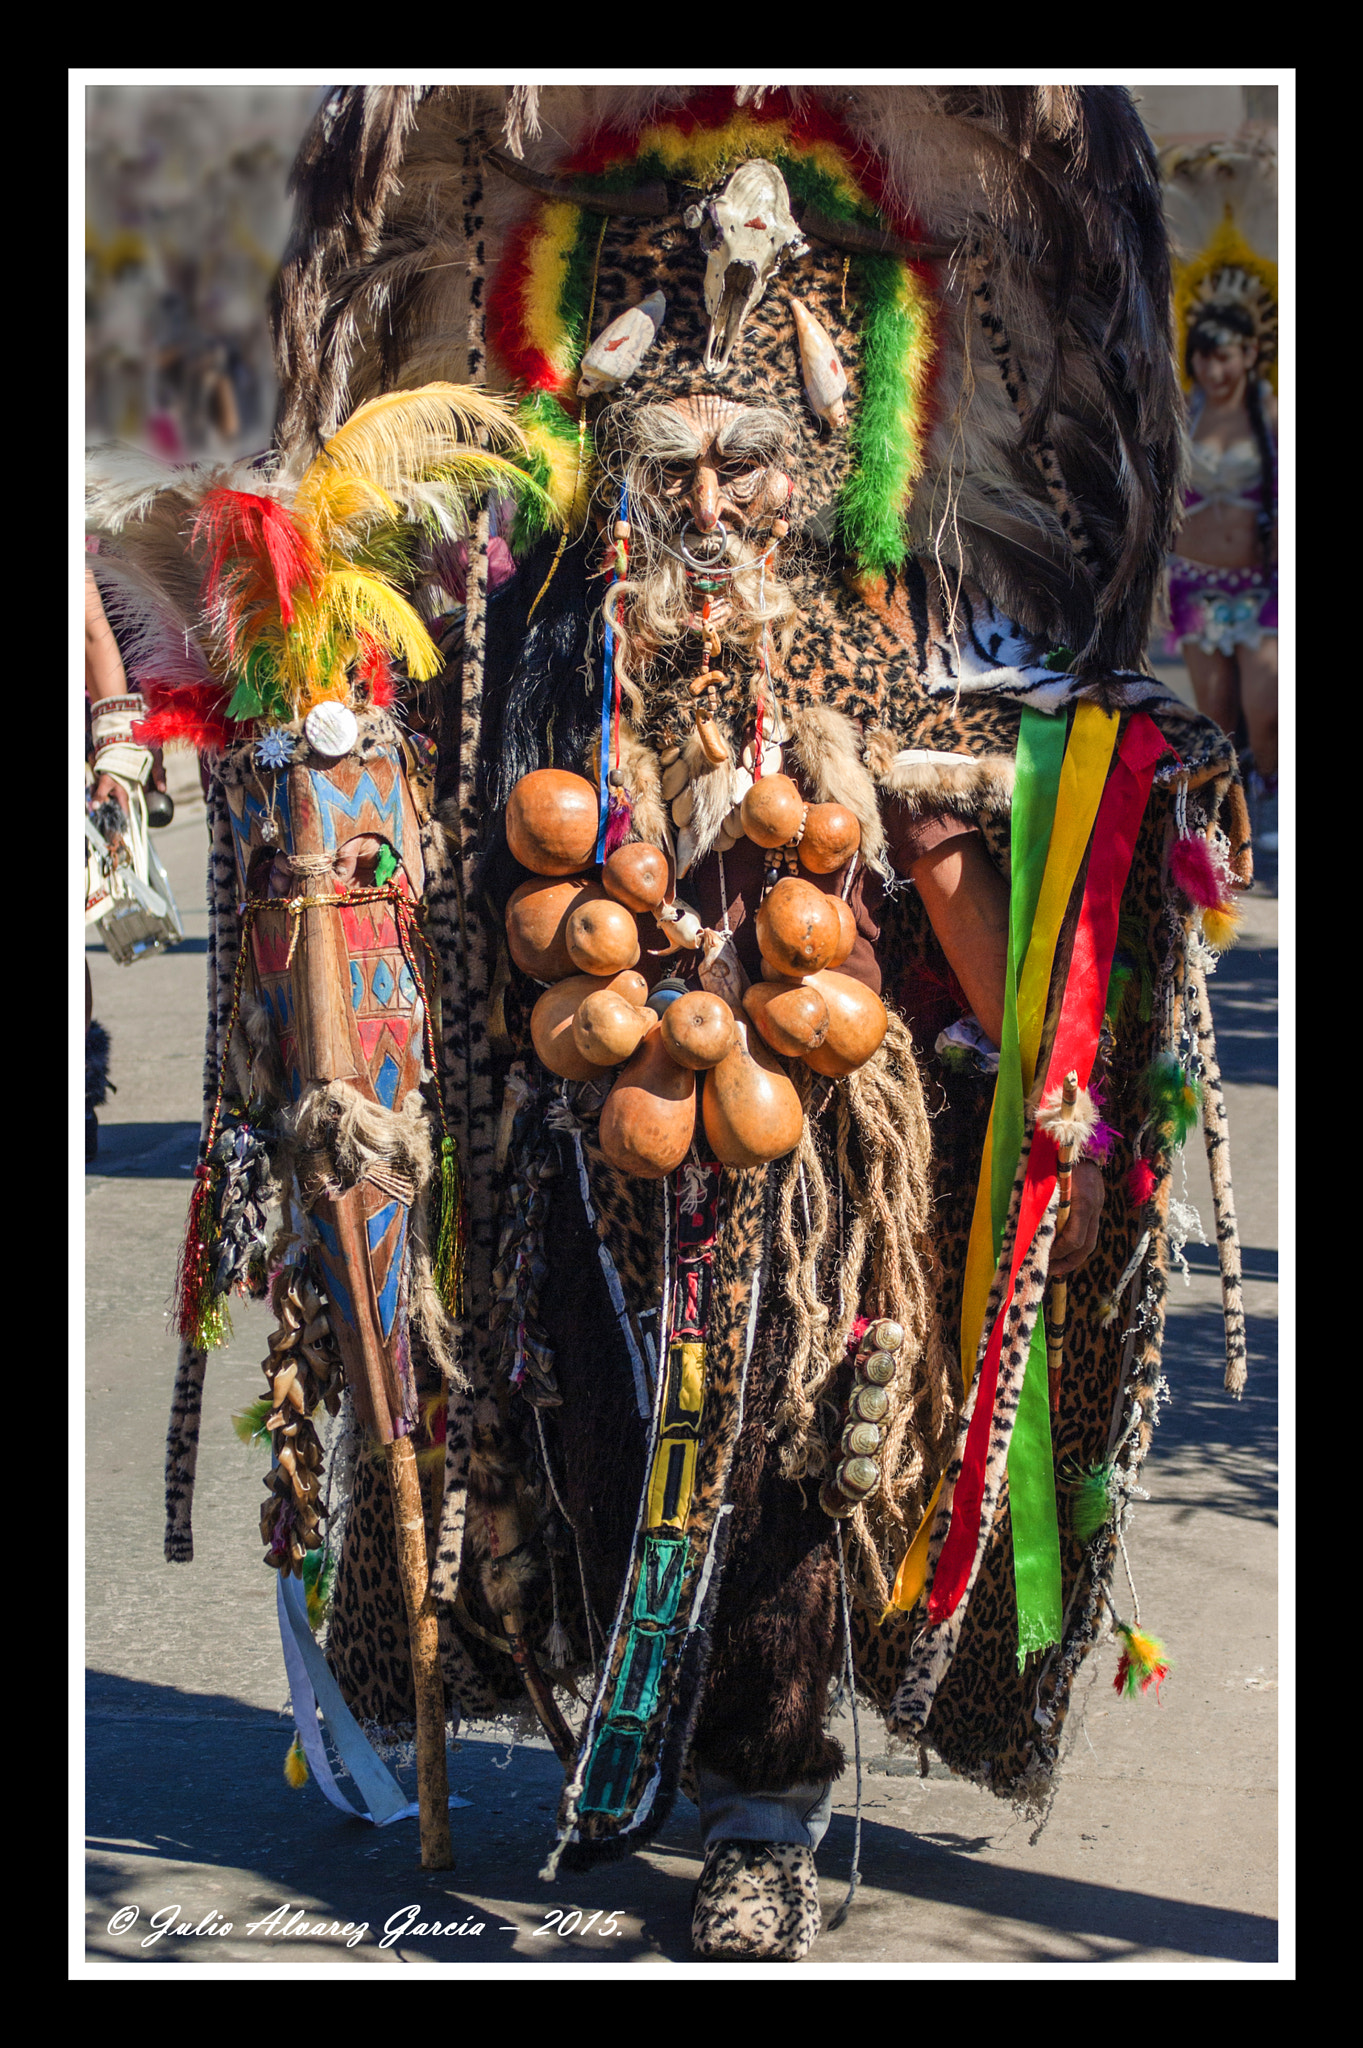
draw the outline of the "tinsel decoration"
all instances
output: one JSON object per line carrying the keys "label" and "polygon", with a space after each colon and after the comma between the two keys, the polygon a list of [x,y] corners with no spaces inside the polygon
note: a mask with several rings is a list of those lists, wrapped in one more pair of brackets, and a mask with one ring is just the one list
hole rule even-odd
{"label": "tinsel decoration", "polygon": [[1134,1698],[1138,1691],[1143,1694],[1154,1684],[1158,1702],[1161,1686],[1172,1667],[1164,1646],[1159,1640],[1135,1627],[1116,1621],[1115,1628],[1123,1644],[1117,1671],[1113,1681],[1114,1689],[1121,1697]]}
{"label": "tinsel decoration", "polygon": [[1130,1198],[1137,1207],[1143,1206],[1152,1199],[1158,1184],[1158,1176],[1148,1160],[1137,1157],[1128,1173],[1127,1186]]}
{"label": "tinsel decoration", "polygon": [[175,1327],[181,1339],[194,1348],[205,1351],[222,1346],[232,1334],[226,1299],[215,1291],[214,1283],[218,1262],[218,1247],[216,1241],[216,1181],[219,1169],[205,1161],[196,1166],[176,1285]]}
{"label": "tinsel decoration", "polygon": [[628,795],[613,789],[610,793],[608,814],[604,842],[604,857],[608,858],[617,848],[625,843],[632,824],[632,808]]}
{"label": "tinsel decoration", "polygon": [[441,1140],[440,1195],[439,1217],[434,1264],[435,1284],[442,1300],[451,1316],[463,1313],[464,1224],[462,1189],[454,1139],[446,1134]]}
{"label": "tinsel decoration", "polygon": [[[1105,1162],[1119,1135],[1117,1128],[1105,1121],[1099,1113],[1095,1119],[1085,1147],[1083,1156],[1098,1162]],[[1090,1082],[1089,1095],[1096,1112],[1101,1112],[1107,1094],[1101,1078],[1095,1075]]]}
{"label": "tinsel decoration", "polygon": [[1185,1067],[1176,1054],[1166,1051],[1156,1055],[1144,1073],[1144,1087],[1152,1122],[1158,1131],[1161,1149],[1176,1148],[1183,1145],[1189,1133],[1196,1128],[1200,1120],[1202,1095],[1200,1082]]}
{"label": "tinsel decoration", "polygon": [[309,1773],[299,1737],[296,1733],[294,1739],[286,1755],[284,1766],[284,1776],[287,1783],[293,1790],[301,1789],[308,1781]]}

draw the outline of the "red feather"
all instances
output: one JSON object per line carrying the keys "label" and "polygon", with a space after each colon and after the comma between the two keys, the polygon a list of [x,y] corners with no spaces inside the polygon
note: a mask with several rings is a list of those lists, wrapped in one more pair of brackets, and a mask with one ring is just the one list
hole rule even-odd
{"label": "red feather", "polygon": [[370,635],[362,634],[360,640],[360,653],[356,663],[356,676],[366,686],[370,703],[379,708],[385,708],[393,703],[395,690],[391,666],[385,649]]}
{"label": "red feather", "polygon": [[133,734],[138,743],[149,747],[162,746],[178,741],[187,742],[201,752],[219,752],[225,750],[240,733],[226,717],[227,694],[216,685],[193,685],[172,692],[148,691],[149,716],[134,723]]}
{"label": "red feather", "polygon": [[513,380],[521,382],[530,390],[543,390],[557,394],[564,382],[547,357],[525,339],[524,296],[530,272],[532,244],[541,227],[541,211],[537,204],[529,218],[519,224],[508,239],[506,250],[494,276],[488,298],[487,323],[488,346]]}
{"label": "red feather", "polygon": [[191,534],[192,543],[206,547],[208,559],[204,591],[205,605],[211,610],[236,611],[243,576],[268,577],[268,587],[277,598],[283,625],[291,626],[296,616],[293,599],[304,591],[314,589],[322,572],[316,544],[303,532],[285,508],[272,499],[222,488],[205,495]]}
{"label": "red feather", "polygon": [[1146,1159],[1136,1159],[1128,1174],[1128,1191],[1133,1202],[1141,1207],[1151,1199],[1158,1184],[1157,1174]]}

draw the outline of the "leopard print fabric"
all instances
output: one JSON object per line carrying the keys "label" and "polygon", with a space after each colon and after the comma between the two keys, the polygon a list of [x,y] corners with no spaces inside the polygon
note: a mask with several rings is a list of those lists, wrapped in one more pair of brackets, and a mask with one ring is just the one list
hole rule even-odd
{"label": "leopard print fabric", "polygon": [[722,1840],[708,1849],[694,1898],[691,1937],[693,1953],[704,1960],[798,1962],[807,1955],[822,1928],[814,1855],[808,1848],[795,1845]]}
{"label": "leopard print fabric", "polygon": [[[207,948],[207,1001],[200,1148],[206,1139],[226,1047],[234,980],[240,946],[240,925],[236,908],[238,892],[230,817],[220,782],[213,780],[208,793],[209,846],[207,880],[209,930]],[[169,1563],[189,1563],[194,1557],[192,1513],[203,1389],[207,1363],[207,1353],[183,1342],[178,1355],[166,1444],[164,1554]]]}

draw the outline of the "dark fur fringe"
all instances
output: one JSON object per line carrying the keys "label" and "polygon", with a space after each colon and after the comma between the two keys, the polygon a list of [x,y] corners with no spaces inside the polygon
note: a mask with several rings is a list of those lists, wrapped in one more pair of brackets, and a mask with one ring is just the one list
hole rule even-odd
{"label": "dark fur fringe", "polygon": [[86,1026],[85,1043],[85,1109],[88,1114],[105,1103],[112,1086],[109,1080],[110,1036],[106,1028],[95,1018]]}

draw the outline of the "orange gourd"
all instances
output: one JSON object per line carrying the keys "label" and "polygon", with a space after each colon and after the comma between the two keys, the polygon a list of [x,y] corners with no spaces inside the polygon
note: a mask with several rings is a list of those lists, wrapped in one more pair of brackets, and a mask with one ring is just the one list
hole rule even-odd
{"label": "orange gourd", "polygon": [[649,1028],[649,1013],[612,989],[599,989],[582,998],[573,1019],[572,1032],[577,1049],[587,1059],[600,1067],[615,1066],[629,1058]]}
{"label": "orange gourd", "polygon": [[667,857],[658,847],[642,842],[635,842],[617,848],[606,861],[602,873],[602,883],[608,895],[637,914],[655,911],[666,900],[669,884],[669,869]]}
{"label": "orange gourd", "polygon": [[576,974],[545,990],[532,1009],[530,1025],[535,1052],[549,1071],[574,1082],[600,1076],[601,1065],[586,1058],[579,1049],[572,1032],[577,1009],[585,997],[608,988],[633,1003],[632,993],[616,984],[641,982],[642,977],[628,973],[613,979]]}
{"label": "orange gourd", "polygon": [[557,877],[569,876],[592,861],[597,839],[599,812],[597,792],[585,778],[561,769],[542,769],[523,776],[513,788],[506,810],[506,835],[511,852],[520,863],[537,875]]}
{"label": "orange gourd", "polygon": [[773,964],[779,975],[795,979],[818,971],[828,965],[841,939],[842,924],[835,906],[836,899],[810,882],[787,876],[777,882],[756,913],[755,924],[762,957]]}
{"label": "orange gourd", "polygon": [[645,1179],[658,1179],[677,1169],[685,1158],[695,1135],[695,1073],[678,1065],[668,1051],[658,1026],[650,1029],[627,1064],[621,1070],[602,1109],[599,1128],[600,1146],[608,1162],[623,1174]]}
{"label": "orange gourd", "polygon": [[785,1058],[799,1057],[823,1044],[830,1021],[827,1003],[821,994],[807,983],[765,981],[750,986],[743,998],[745,1010],[766,1043]]}
{"label": "orange gourd", "polygon": [[570,912],[565,924],[565,944],[572,963],[582,972],[593,974],[611,974],[633,967],[640,957],[638,930],[632,912],[602,893],[596,899],[584,902]]}
{"label": "orange gourd", "polygon": [[726,1057],[706,1073],[703,1086],[703,1119],[706,1136],[716,1157],[728,1167],[751,1168],[787,1155],[800,1141],[804,1115],[794,1085],[764,1043],[751,1041],[746,1019],[735,1019],[736,1042]]}
{"label": "orange gourd", "polygon": [[516,966],[536,980],[550,984],[579,971],[567,950],[566,929],[570,913],[582,903],[605,898],[600,885],[581,877],[558,879],[534,875],[517,887],[508,901],[505,920],[509,953]]}
{"label": "orange gourd", "polygon": [[749,839],[766,848],[776,848],[787,844],[799,831],[805,808],[804,800],[793,778],[778,773],[763,776],[749,788],[742,799],[740,815],[744,832]]}
{"label": "orange gourd", "polygon": [[669,1051],[678,1064],[693,1070],[709,1069],[719,1063],[732,1048],[736,1035],[734,1014],[726,1001],[712,993],[701,990],[687,992],[668,1005],[661,1015],[661,1032]]}
{"label": "orange gourd", "polygon": [[860,846],[861,836],[859,821],[849,809],[835,802],[809,805],[798,850],[800,864],[813,874],[829,874],[841,869]]}
{"label": "orange gourd", "polygon": [[878,1050],[888,1028],[888,1015],[879,998],[864,983],[827,969],[809,977],[805,986],[818,990],[828,1005],[830,1023],[822,1044],[803,1053],[806,1064],[822,1075],[838,1078],[858,1069]]}

